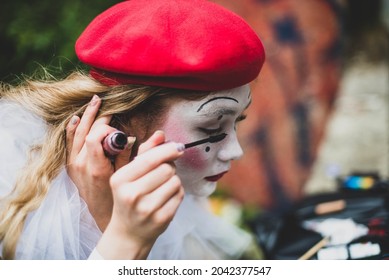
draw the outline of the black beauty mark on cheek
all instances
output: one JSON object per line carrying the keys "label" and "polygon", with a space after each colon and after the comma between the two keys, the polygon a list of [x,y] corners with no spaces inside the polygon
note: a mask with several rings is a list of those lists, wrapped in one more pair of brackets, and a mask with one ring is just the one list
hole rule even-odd
{"label": "black beauty mark on cheek", "polygon": [[205,149],[206,152],[209,152],[210,151],[210,147],[208,145]]}

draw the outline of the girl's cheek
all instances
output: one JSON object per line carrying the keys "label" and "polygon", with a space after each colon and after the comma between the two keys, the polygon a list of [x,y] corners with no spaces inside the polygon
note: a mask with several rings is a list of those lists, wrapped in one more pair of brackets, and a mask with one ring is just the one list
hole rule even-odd
{"label": "girl's cheek", "polygon": [[190,141],[190,137],[186,132],[185,128],[183,127],[182,122],[178,116],[170,115],[165,123],[160,129],[164,131],[166,136],[166,140],[169,141],[173,141],[178,143],[182,143],[184,144]]}
{"label": "girl's cheek", "polygon": [[190,148],[186,150],[185,151],[183,156],[177,160],[177,163],[189,168],[197,170],[204,169],[206,166],[207,161],[206,160],[205,151],[201,150],[201,148]]}

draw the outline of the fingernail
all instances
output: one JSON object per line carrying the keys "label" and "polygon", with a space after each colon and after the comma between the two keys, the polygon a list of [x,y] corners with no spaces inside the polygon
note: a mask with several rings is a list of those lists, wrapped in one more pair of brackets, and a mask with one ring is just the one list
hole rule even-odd
{"label": "fingernail", "polygon": [[176,147],[178,152],[183,152],[185,149],[185,145],[182,143],[176,143]]}
{"label": "fingernail", "polygon": [[97,95],[94,95],[90,103],[91,106],[95,106],[98,102],[99,98]]}
{"label": "fingernail", "polygon": [[71,119],[70,123],[72,124],[70,125],[76,125],[78,121],[78,117],[77,116],[73,116]]}

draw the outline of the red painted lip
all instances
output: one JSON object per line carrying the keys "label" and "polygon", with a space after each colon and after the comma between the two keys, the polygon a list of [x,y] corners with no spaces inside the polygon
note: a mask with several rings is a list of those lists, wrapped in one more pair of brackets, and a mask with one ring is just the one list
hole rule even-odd
{"label": "red painted lip", "polygon": [[215,182],[222,178],[225,173],[227,173],[227,171],[223,172],[219,174],[213,176],[205,177],[205,180],[213,182]]}

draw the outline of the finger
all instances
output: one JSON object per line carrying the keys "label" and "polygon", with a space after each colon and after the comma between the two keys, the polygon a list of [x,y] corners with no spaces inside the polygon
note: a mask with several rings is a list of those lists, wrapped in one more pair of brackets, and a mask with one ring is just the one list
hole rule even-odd
{"label": "finger", "polygon": [[109,116],[104,116],[100,117],[93,122],[92,128],[96,126],[103,125],[109,125],[110,122],[112,118],[112,115],[107,115]]}
{"label": "finger", "polygon": [[183,144],[172,142],[167,143],[153,148],[136,157],[133,161],[119,169],[111,178],[111,186],[115,187],[121,185],[122,183],[134,181],[138,179],[148,173],[155,168],[163,163],[168,162],[174,161],[183,154]]}
{"label": "finger", "polygon": [[72,152],[78,154],[82,148],[84,144],[86,136],[89,132],[94,122],[99,108],[101,103],[101,99],[96,95],[94,95],[92,99],[82,116],[78,126],[76,130],[74,139]]}
{"label": "finger", "polygon": [[175,168],[167,163],[163,163],[143,176],[136,180],[132,183],[133,185],[132,189],[142,195],[148,194],[168,181],[171,177],[175,175]]}
{"label": "finger", "polygon": [[138,154],[141,154],[152,148],[164,143],[165,141],[165,135],[163,131],[159,130],[157,130],[148,140],[140,145],[138,150]]}
{"label": "finger", "polygon": [[[138,212],[146,216],[151,215],[156,209],[150,206],[149,203],[151,199],[147,199],[147,195],[167,183],[174,176],[175,170],[168,164],[163,164],[154,170],[139,179],[129,183],[125,183],[120,186],[115,192],[120,198],[133,207],[136,207]],[[157,197],[153,196],[159,202],[154,202],[154,204],[159,205],[163,204],[167,200],[163,197]],[[146,202],[143,201],[146,197]],[[143,207],[138,207],[140,205]]]}
{"label": "finger", "polygon": [[183,188],[179,188],[181,189],[176,193],[163,205],[154,213],[153,218],[154,221],[160,224],[166,224],[172,220],[184,198],[184,192]]}
{"label": "finger", "polygon": [[177,175],[173,175],[175,176],[170,177],[166,182],[147,195],[141,200],[139,201],[138,208],[141,209],[148,209],[146,208],[154,209],[155,212],[164,205],[174,196],[181,191],[182,186],[181,181]]}
{"label": "finger", "polygon": [[104,162],[104,166],[105,165],[107,157],[105,156],[104,151],[102,144],[103,141],[106,136],[111,133],[115,131],[117,131],[118,130],[108,125],[98,125],[100,126],[95,126],[86,137],[85,142],[85,147],[87,154],[91,161],[91,162],[95,162],[96,166],[101,162]]}
{"label": "finger", "polygon": [[72,159],[69,158],[70,156],[73,145],[74,137],[76,129],[79,123],[80,119],[78,116],[73,116],[69,122],[66,127],[66,153],[67,161]]}

